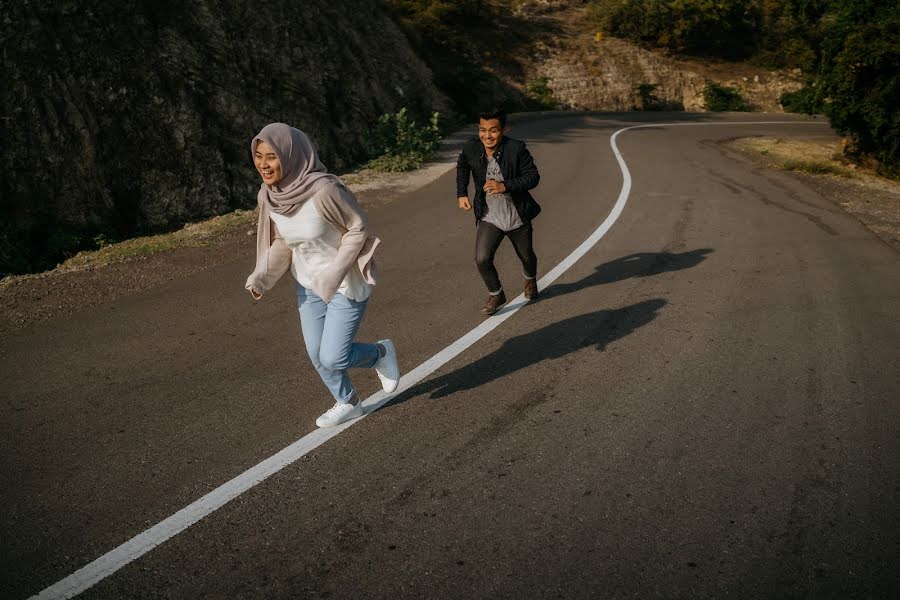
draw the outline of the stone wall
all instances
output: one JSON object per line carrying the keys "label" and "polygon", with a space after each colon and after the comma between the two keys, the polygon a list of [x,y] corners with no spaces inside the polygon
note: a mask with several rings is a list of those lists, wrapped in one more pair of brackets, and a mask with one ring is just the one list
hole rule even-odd
{"label": "stone wall", "polygon": [[263,3],[211,0],[56,1],[0,3],[0,40],[2,48],[0,192],[0,257],[5,266],[41,243],[40,236],[63,228],[80,234],[108,231],[112,236],[163,230],[185,222],[253,205],[258,184],[249,156],[249,140],[264,124],[280,120],[306,130],[333,171],[362,158],[365,131],[382,114],[408,106],[412,112],[447,111],[447,99],[433,86],[430,72],[409,48],[408,42],[377,1],[367,0],[273,0]]}

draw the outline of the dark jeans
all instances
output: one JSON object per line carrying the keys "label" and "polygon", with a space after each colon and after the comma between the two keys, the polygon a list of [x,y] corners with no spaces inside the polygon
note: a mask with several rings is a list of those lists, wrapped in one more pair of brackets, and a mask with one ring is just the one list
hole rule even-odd
{"label": "dark jeans", "polygon": [[489,291],[496,292],[502,288],[497,271],[494,265],[495,254],[504,237],[508,237],[513,245],[517,255],[522,262],[524,275],[530,277],[536,277],[537,259],[533,249],[533,229],[530,223],[509,232],[505,232],[493,225],[481,220],[477,225],[475,258],[478,269]]}

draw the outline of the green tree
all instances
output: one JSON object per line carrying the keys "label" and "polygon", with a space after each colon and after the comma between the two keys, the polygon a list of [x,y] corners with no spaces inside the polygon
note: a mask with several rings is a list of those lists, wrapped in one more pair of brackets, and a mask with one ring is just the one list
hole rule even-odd
{"label": "green tree", "polygon": [[832,126],[838,133],[849,137],[851,151],[859,157],[872,156],[879,162],[879,171],[896,177],[900,172],[898,149],[900,142],[900,52],[900,7],[897,0],[845,0],[840,3],[836,16],[825,37],[819,69],[818,91]]}
{"label": "green tree", "polygon": [[759,34],[759,46],[754,58],[756,63],[769,67],[801,68],[805,71],[812,71],[818,58],[817,50],[821,42],[824,25],[834,0],[761,0],[760,6],[761,16],[761,26]]}
{"label": "green tree", "polygon": [[758,0],[611,0],[593,2],[592,13],[600,28],[616,36],[668,48],[679,52],[735,58],[749,56],[755,48],[761,16]]}

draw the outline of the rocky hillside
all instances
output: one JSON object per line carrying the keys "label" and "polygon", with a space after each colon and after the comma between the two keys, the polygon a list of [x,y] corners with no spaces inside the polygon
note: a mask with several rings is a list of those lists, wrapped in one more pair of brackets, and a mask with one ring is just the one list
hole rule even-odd
{"label": "rocky hillside", "polygon": [[800,90],[803,82],[799,70],[788,72],[769,71],[746,65],[676,58],[648,50],[622,40],[607,38],[597,41],[595,35],[586,32],[561,39],[556,44],[544,46],[537,51],[538,60],[533,67],[533,76],[547,78],[549,90],[562,107],[576,109],[622,111],[645,108],[636,89],[643,84],[656,85],[652,93],[658,100],[658,108],[669,110],[706,111],[703,90],[710,81],[736,89],[755,111],[784,112],[778,101],[784,92]]}
{"label": "rocky hillside", "polygon": [[561,108],[609,111],[624,111],[644,108],[636,88],[643,84],[656,85],[652,93],[658,100],[658,108],[671,110],[704,111],[703,91],[708,81],[735,88],[755,111],[784,112],[778,101],[784,92],[801,89],[803,80],[801,71],[771,71],[748,64],[672,56],[657,50],[649,50],[623,40],[612,38],[594,29],[584,3],[577,0],[522,0],[517,11],[522,18],[547,22],[545,29],[556,34],[536,41],[525,70],[531,80],[546,80],[546,87]]}
{"label": "rocky hillside", "polygon": [[407,107],[415,114],[456,113],[470,118],[489,103],[515,110],[542,108],[549,96],[561,108],[619,111],[641,106],[636,87],[652,83],[661,107],[703,111],[702,90],[708,80],[738,88],[757,110],[777,111],[780,93],[800,87],[800,73],[772,73],[747,66],[680,59],[605,37],[598,41],[581,0],[492,0],[478,4],[488,15],[452,25],[456,43],[420,44],[428,36],[418,32],[420,52],[436,70],[433,75],[400,29],[381,0],[273,0],[260,6],[226,0],[197,0],[189,4],[167,0],[127,0],[120,2],[0,2],[0,38],[2,42],[0,107],[0,275],[52,267],[68,253],[100,241],[171,229],[183,223],[253,205],[258,182],[249,160],[249,138],[269,121],[285,121],[308,131],[331,169],[339,171],[362,159],[366,132],[380,115]]}
{"label": "rocky hillside", "polygon": [[249,140],[266,122],[285,121],[308,131],[328,165],[336,170],[361,157],[365,130],[382,114],[405,106],[414,111],[443,110],[447,99],[433,86],[431,74],[410,49],[406,39],[378,2],[367,0],[272,0],[261,5],[227,0],[90,2],[24,0],[0,4],[0,39],[3,48],[0,92],[2,151],[0,162],[0,274],[30,269],[89,236],[115,237],[160,230],[255,203],[256,180],[249,159]]}

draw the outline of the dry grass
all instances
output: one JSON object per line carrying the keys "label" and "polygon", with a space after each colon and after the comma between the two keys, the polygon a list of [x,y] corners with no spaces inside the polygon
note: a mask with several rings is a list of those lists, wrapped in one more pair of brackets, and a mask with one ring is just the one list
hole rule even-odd
{"label": "dry grass", "polygon": [[778,138],[757,137],[732,140],[730,146],[757,158],[768,166],[798,172],[804,176],[813,189],[840,206],[888,244],[900,251],[900,182],[878,176],[874,169],[847,164],[841,160],[841,141],[833,137],[808,140],[785,140]]}
{"label": "dry grass", "polygon": [[835,141],[797,140],[787,140],[769,137],[755,137],[735,140],[734,144],[737,148],[766,157],[772,166],[786,170],[803,172],[813,174],[828,174],[851,178],[858,176],[856,169],[840,160],[840,143]]}
{"label": "dry grass", "polygon": [[207,245],[220,236],[238,226],[246,226],[255,224],[255,211],[239,209],[231,213],[215,217],[205,221],[187,224],[180,230],[169,233],[135,238],[107,245],[97,250],[81,252],[57,266],[57,270],[64,271],[78,270],[122,262],[134,257],[187,247],[199,247]]}

